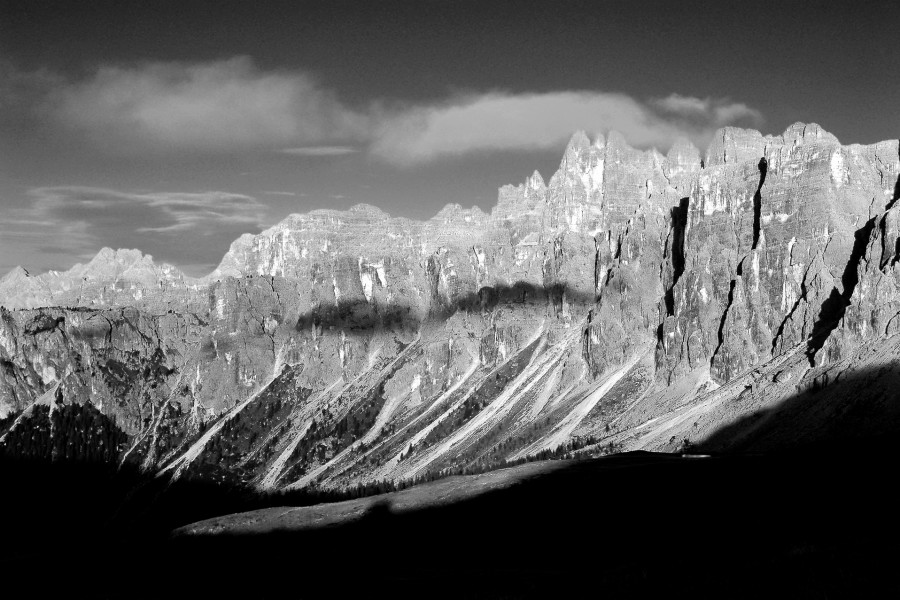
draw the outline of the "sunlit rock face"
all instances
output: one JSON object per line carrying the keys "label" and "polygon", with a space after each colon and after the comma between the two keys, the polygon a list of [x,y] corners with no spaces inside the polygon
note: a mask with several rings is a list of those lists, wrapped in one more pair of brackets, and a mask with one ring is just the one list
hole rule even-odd
{"label": "sunlit rock face", "polygon": [[127,307],[101,310],[52,308],[11,311],[0,309],[0,405],[5,413],[27,410],[36,400],[50,405],[60,398],[80,402],[89,401],[106,413],[117,417],[119,426],[131,435],[139,434],[157,409],[156,402],[159,397],[170,397],[176,405],[183,401],[174,388],[183,378],[186,362],[200,341],[204,323],[196,317],[172,313],[159,316],[148,316],[135,309]]}
{"label": "sunlit rock face", "polygon": [[173,476],[235,479],[266,489],[411,478],[446,469],[501,464],[574,443],[599,452],[631,448],[675,449],[682,439],[740,415],[744,404],[720,411],[715,403],[750,385],[758,407],[774,402],[830,366],[853,360],[855,349],[900,331],[898,141],[847,147],[816,125],[795,124],[779,137],[729,127],[718,132],[705,154],[683,139],[663,154],[633,149],[616,132],[594,140],[577,133],[567,146],[559,168],[547,181],[537,172],[517,186],[503,186],[491,214],[453,204],[425,222],[393,217],[372,206],[293,215],[268,230],[237,239],[212,275],[194,280],[135,251],[102,251],[92,262],[66,272],[33,276],[16,269],[1,281],[0,407],[25,428],[30,405],[91,402],[116,419],[130,439],[122,458]]}
{"label": "sunlit rock face", "polygon": [[152,256],[133,250],[103,248],[89,263],[76,265],[64,272],[51,271],[37,276],[30,275],[25,269],[18,267],[0,279],[0,304],[8,309],[26,309],[50,306],[93,307],[136,306],[156,313],[171,310],[191,310],[202,293],[203,286],[193,281],[171,265],[154,263]]}
{"label": "sunlit rock face", "polygon": [[779,137],[761,137],[757,133],[726,128],[709,149],[706,166],[698,176],[689,201],[685,241],[686,269],[674,291],[672,318],[666,320],[662,342],[669,378],[696,367],[695,361],[709,360],[713,379],[721,384],[748,368],[808,339],[818,323],[840,315],[820,314],[831,294],[853,294],[843,273],[857,269],[854,245],[871,219],[882,213],[894,197],[897,174],[897,142],[845,147],[818,126],[796,124]]}

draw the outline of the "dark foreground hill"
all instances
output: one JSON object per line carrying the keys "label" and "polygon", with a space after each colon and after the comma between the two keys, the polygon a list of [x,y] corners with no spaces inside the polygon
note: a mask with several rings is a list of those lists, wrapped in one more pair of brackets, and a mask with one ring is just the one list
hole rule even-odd
{"label": "dark foreground hill", "polygon": [[869,597],[900,588],[895,572],[899,528],[893,479],[900,454],[890,438],[846,447],[816,445],[789,452],[738,456],[682,456],[639,452],[587,460],[535,463],[484,475],[453,478],[370,499],[308,509],[272,508],[180,529],[174,537],[161,536],[163,529],[215,505],[240,507],[242,501],[218,497],[214,490],[181,488],[174,504],[142,515],[143,529],[103,528],[103,519],[115,494],[57,476],[61,489],[6,490],[5,572],[45,597],[57,592],[76,597],[525,597],[634,596],[652,594],[657,597]]}

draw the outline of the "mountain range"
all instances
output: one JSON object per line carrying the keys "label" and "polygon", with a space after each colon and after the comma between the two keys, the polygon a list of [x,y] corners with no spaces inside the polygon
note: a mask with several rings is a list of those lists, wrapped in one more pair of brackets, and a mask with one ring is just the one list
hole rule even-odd
{"label": "mountain range", "polygon": [[899,430],[900,414],[893,402],[900,348],[900,148],[898,140],[846,146],[816,124],[794,124],[778,137],[738,128],[720,129],[705,154],[685,140],[663,153],[633,149],[617,132],[592,140],[582,133],[572,136],[558,169],[546,183],[537,171],[518,186],[503,186],[491,213],[450,204],[427,222],[393,217],[370,205],[293,215],[257,235],[241,235],[209,276],[193,278],[136,250],[103,249],[87,264],[37,276],[17,267],[0,281],[0,447],[5,456],[57,458],[97,455],[167,478],[235,483],[261,490],[340,489],[377,482],[412,482],[442,474],[471,472],[554,455],[596,456],[629,450],[684,451],[766,450],[819,441],[849,441]]}

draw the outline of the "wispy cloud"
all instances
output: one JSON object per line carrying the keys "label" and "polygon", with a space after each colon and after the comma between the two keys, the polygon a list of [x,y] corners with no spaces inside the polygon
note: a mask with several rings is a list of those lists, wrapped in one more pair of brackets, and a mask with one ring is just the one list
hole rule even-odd
{"label": "wispy cloud", "polygon": [[[31,208],[19,210],[12,218],[20,223],[17,244],[30,246],[39,252],[76,257],[90,256],[102,246],[121,247],[138,247],[158,258],[208,269],[217,263],[232,241],[242,233],[259,231],[266,221],[267,207],[249,196],[218,191],[191,193],[151,193],[129,192],[94,187],[64,186],[34,188],[28,193],[32,200]],[[49,253],[46,240],[52,240],[54,251]]]}
{"label": "wispy cloud", "polygon": [[358,149],[350,146],[308,146],[306,147],[286,148],[279,151],[283,153],[300,156],[318,157],[339,156],[351,154],[358,152]]}
{"label": "wispy cloud", "polygon": [[176,232],[224,224],[257,225],[266,207],[250,196],[217,191],[194,193],[132,193],[102,188],[72,186],[35,188],[28,193],[35,199],[33,211],[37,214],[52,219],[66,219],[72,222],[84,221],[91,225],[112,224],[118,229],[128,227],[137,232]]}
{"label": "wispy cloud", "polygon": [[[286,191],[264,191],[260,193],[267,195],[282,196],[289,196],[294,197],[299,195],[294,192]],[[300,194],[301,196],[305,194]]]}
{"label": "wispy cloud", "polygon": [[738,122],[744,122],[758,126],[764,122],[763,116],[759,111],[739,102],[733,102],[726,98],[717,99],[708,97],[703,99],[676,94],[672,94],[668,97],[652,100],[650,105],[656,108],[665,115],[681,117],[694,121],[702,126],[723,126]]}

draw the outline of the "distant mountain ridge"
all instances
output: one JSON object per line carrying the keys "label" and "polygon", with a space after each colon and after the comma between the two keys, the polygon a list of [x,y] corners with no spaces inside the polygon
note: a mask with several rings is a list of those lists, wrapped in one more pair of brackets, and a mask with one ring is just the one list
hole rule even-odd
{"label": "distant mountain ridge", "polygon": [[[755,410],[766,410],[808,389],[833,369],[890,368],[900,351],[892,340],[900,331],[900,207],[900,143],[844,146],[818,125],[797,123],[777,137],[737,128],[720,129],[705,154],[684,140],[664,154],[631,148],[617,132],[592,141],[581,132],[571,138],[558,169],[546,183],[537,171],[519,186],[503,186],[491,213],[450,204],[427,222],[393,217],[371,205],[293,215],[259,234],[239,237],[210,276],[193,279],[138,252],[105,249],[86,265],[34,277],[15,269],[0,282],[0,409],[16,418],[6,432],[28,427],[27,409],[35,402],[93,404],[116,422],[128,439],[120,458],[169,475],[238,481],[264,489],[334,487],[514,461],[562,448],[598,454],[631,447],[670,451],[711,439],[720,428]],[[873,415],[888,410],[873,399]]]}
{"label": "distant mountain ridge", "polygon": [[0,304],[9,309],[25,309],[50,306],[117,306],[141,303],[146,298],[156,298],[180,287],[199,286],[175,267],[166,263],[157,265],[151,256],[136,249],[112,249],[104,246],[88,263],[79,263],[64,272],[52,271],[34,276],[22,267],[16,267],[0,280]]}

